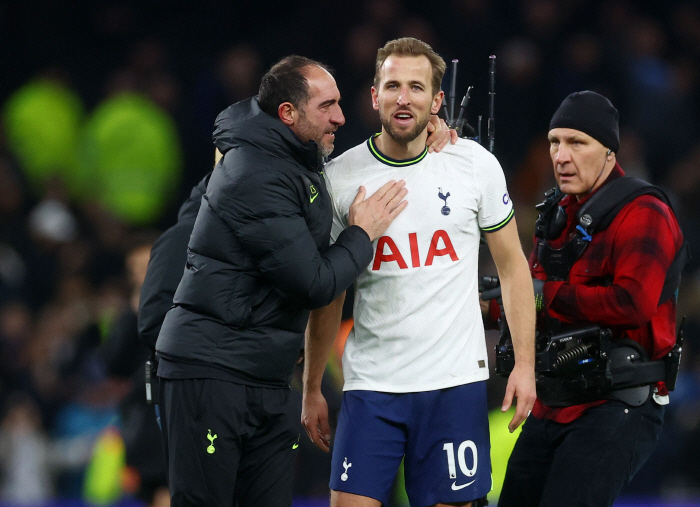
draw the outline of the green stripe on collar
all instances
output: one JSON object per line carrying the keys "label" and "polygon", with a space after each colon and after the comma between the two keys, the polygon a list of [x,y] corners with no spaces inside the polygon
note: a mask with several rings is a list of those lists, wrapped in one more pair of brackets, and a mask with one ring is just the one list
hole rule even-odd
{"label": "green stripe on collar", "polygon": [[397,167],[409,166],[417,163],[424,159],[428,152],[427,145],[421,154],[414,158],[403,160],[398,160],[390,158],[379,151],[375,144],[374,139],[382,133],[377,133],[367,140],[367,144],[370,151],[375,158],[386,165]]}

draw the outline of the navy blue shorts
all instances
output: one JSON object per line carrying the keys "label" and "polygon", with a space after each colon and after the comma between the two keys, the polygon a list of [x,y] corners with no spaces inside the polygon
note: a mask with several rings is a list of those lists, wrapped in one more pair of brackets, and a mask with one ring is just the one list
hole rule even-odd
{"label": "navy blue shorts", "polygon": [[485,381],[440,390],[412,393],[385,393],[370,391],[346,391],[343,397],[332,456],[330,489],[370,497],[388,505],[392,484],[403,457],[406,489],[412,507],[424,507],[437,503],[466,502],[483,497],[491,490],[491,471],[488,421]]}

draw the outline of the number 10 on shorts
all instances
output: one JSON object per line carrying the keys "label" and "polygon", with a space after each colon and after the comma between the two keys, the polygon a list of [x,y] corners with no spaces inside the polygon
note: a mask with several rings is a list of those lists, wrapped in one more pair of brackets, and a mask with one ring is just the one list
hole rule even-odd
{"label": "number 10 on shorts", "polygon": [[[457,458],[461,472],[468,477],[472,477],[476,474],[478,463],[478,456],[476,444],[470,440],[466,440],[459,445],[457,452]],[[454,443],[445,443],[443,447],[447,454],[448,469],[450,478],[453,479],[457,478],[455,463]],[[465,456],[465,454],[468,447],[471,451],[473,459],[473,464],[472,468],[468,468]]]}

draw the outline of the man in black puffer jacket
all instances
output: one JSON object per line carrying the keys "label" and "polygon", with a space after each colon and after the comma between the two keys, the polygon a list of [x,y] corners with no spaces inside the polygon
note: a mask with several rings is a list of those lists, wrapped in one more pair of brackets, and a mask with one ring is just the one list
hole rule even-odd
{"label": "man in black puffer jacket", "polygon": [[189,198],[180,207],[178,215],[178,222],[163,233],[152,246],[147,272],[140,294],[138,316],[138,331],[140,340],[150,351],[154,351],[156,342],[165,315],[172,305],[173,297],[181,278],[186,259],[187,246],[200,206],[202,196],[206,191],[207,186],[211,173],[208,173],[191,191]]}
{"label": "man in black puffer jacket", "polygon": [[263,78],[258,97],[232,105],[218,116],[213,140],[223,157],[211,175],[189,242],[184,273],[156,343],[165,447],[168,461],[169,487],[173,506],[291,506],[292,464],[299,436],[289,415],[289,381],[298,357],[310,309],[328,305],[351,284],[372,258],[371,240],[378,238],[406,205],[404,183],[391,181],[366,200],[362,186],[350,211],[349,226],[330,247],[331,202],[323,176],[321,159],[332,151],[335,130],[344,123],[335,80],[322,64],[294,55],[277,63]]}

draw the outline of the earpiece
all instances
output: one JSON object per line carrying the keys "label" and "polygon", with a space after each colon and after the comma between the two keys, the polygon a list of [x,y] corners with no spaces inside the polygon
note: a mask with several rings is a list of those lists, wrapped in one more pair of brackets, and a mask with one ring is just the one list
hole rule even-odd
{"label": "earpiece", "polygon": [[598,181],[602,175],[604,171],[608,161],[607,162],[607,157],[612,153],[612,149],[608,149],[607,151],[605,160],[600,172],[598,176],[586,193],[590,193],[593,189]]}

